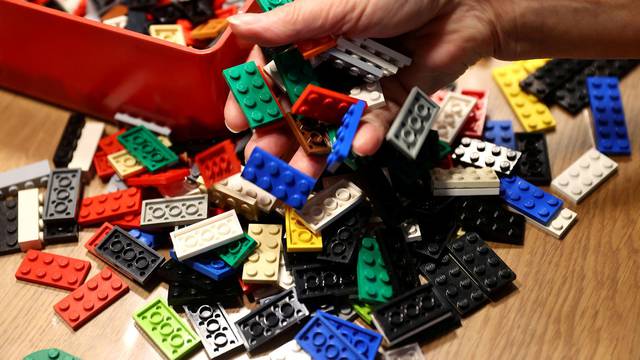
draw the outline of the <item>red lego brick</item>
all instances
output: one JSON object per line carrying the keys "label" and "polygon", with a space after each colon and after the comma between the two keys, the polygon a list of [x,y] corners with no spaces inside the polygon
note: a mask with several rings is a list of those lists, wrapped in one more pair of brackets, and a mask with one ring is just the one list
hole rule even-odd
{"label": "red lego brick", "polygon": [[100,149],[108,155],[125,149],[120,143],[117,138],[118,136],[126,131],[125,129],[122,129],[117,132],[111,135],[104,137],[99,141],[98,145]]}
{"label": "red lego brick", "polygon": [[216,17],[217,18],[221,19],[225,19],[231,16],[236,14],[238,11],[238,7],[235,5],[233,5],[223,9],[219,9],[215,11]]}
{"label": "red lego brick", "polygon": [[186,46],[192,46],[194,45],[194,41],[192,37],[191,36],[191,31],[193,30],[193,26],[191,22],[189,20],[185,19],[179,19],[175,22],[182,27]]}
{"label": "red lego brick", "polygon": [[140,227],[141,215],[140,211],[137,213],[129,214],[119,218],[111,221],[112,225],[120,227],[124,229],[129,230]]}
{"label": "red lego brick", "polygon": [[316,120],[330,123],[339,124],[341,120],[351,105],[356,104],[359,100],[352,97],[311,84],[309,84],[302,93],[291,109],[293,114],[301,115],[307,117],[312,118]]}
{"label": "red lego brick", "polygon": [[129,289],[128,285],[110,269],[106,267],[98,274],[54,305],[54,310],[73,330],[77,330],[112,304],[127,293]]}
{"label": "red lego brick", "polygon": [[190,172],[189,169],[183,168],[177,169],[171,169],[163,172],[150,174],[146,174],[133,177],[125,179],[125,183],[129,186],[140,186],[138,187],[153,186],[155,187],[169,185],[178,182],[182,182],[186,176],[188,176]]}
{"label": "red lego brick", "polygon": [[477,98],[477,102],[472,110],[469,114],[462,129],[462,136],[477,138],[482,138],[487,112],[487,104],[488,96],[487,91],[481,90],[477,90],[463,89],[461,94]]}
{"label": "red lego brick", "polygon": [[125,215],[136,213],[140,213],[142,201],[142,196],[141,191],[137,188],[130,188],[124,190],[92,197],[85,198],[83,199],[78,220],[78,224],[83,225],[90,225],[121,218]]}
{"label": "red lego brick", "polygon": [[84,246],[90,253],[97,257],[100,257],[95,250],[96,247],[108,233],[112,230],[114,226],[108,222],[105,222],[87,241]]}
{"label": "red lego brick", "polygon": [[23,260],[15,274],[16,279],[42,285],[55,287],[66,290],[75,290],[83,283],[91,268],[91,264],[87,261],[49,253],[42,252],[38,250],[30,249],[26,254]]}
{"label": "red lego brick", "polygon": [[195,156],[195,161],[198,166],[207,188],[211,187],[216,183],[224,179],[241,171],[241,164],[235,153],[235,148],[231,140],[226,140],[200,153]]}
{"label": "red lego brick", "polygon": [[93,164],[97,174],[102,181],[106,181],[115,174],[115,170],[113,168],[109,163],[107,158],[107,154],[103,151],[97,151],[94,156],[93,160]]}
{"label": "red lego brick", "polygon": [[314,57],[322,53],[335,47],[337,42],[332,36],[326,36],[321,38],[317,39],[304,40],[295,44],[298,49],[305,59],[309,59]]}

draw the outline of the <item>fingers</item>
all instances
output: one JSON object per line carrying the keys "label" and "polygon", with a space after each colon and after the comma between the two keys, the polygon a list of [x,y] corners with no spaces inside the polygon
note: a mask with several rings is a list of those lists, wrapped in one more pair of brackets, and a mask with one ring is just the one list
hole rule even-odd
{"label": "fingers", "polygon": [[312,177],[317,179],[321,175],[324,170],[326,163],[326,157],[322,156],[309,155],[305,153],[306,152],[300,146],[290,161],[290,165],[304,173]]}
{"label": "fingers", "polygon": [[249,158],[254,148],[257,146],[273,155],[286,160],[292,157],[292,156],[297,149],[298,145],[294,137],[290,133],[286,126],[278,125],[280,126],[272,126],[265,128],[257,128],[245,148],[245,158]]}

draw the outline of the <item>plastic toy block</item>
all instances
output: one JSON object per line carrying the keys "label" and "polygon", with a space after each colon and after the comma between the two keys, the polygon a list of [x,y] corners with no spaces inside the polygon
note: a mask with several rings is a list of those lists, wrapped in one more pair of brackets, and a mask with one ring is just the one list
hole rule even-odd
{"label": "plastic toy block", "polygon": [[300,116],[293,116],[290,114],[285,114],[285,120],[298,142],[305,152],[306,153],[312,155],[322,155],[329,154],[332,148],[330,140],[326,129],[314,120],[305,118]]}
{"label": "plastic toy block", "polygon": [[323,244],[322,241],[322,235],[319,233],[315,233],[309,229],[299,215],[292,208],[287,208],[285,214],[286,240],[286,252],[317,252],[322,251]]}
{"label": "plastic toy block", "polygon": [[16,199],[10,198],[11,199],[0,200],[0,255],[15,253],[20,251],[18,243],[18,225],[17,218],[18,214],[17,203]]}
{"label": "plastic toy block", "polygon": [[139,242],[124,230],[116,226],[104,237],[101,242],[96,246],[95,250],[99,257],[127,277],[144,286],[149,283],[155,274],[153,273],[164,263],[164,258],[152,249]]}
{"label": "plastic toy block", "polygon": [[551,182],[551,187],[575,204],[579,203],[617,171],[618,164],[592,147]]}
{"label": "plastic toy block", "polygon": [[[205,254],[183,261],[183,263],[192,269],[216,281],[220,281],[228,278],[235,274],[234,270],[222,260],[211,254]],[[170,250],[169,254],[174,260],[178,261],[174,250]]]}
{"label": "plastic toy block", "polygon": [[535,59],[523,60],[517,61],[518,64],[522,66],[525,71],[529,74],[533,73],[542,67],[551,60],[549,59],[543,58],[541,59]]}
{"label": "plastic toy block", "polygon": [[550,163],[545,135],[540,133],[515,133],[516,145],[516,149],[522,153],[515,174],[528,181],[536,185],[549,185],[551,182],[551,174]]}
{"label": "plastic toy block", "polygon": [[104,238],[113,228],[114,226],[108,222],[105,222],[101,227],[97,229],[91,237],[85,242],[84,247],[92,254],[97,257],[99,257],[98,253],[95,250],[97,246]]}
{"label": "plastic toy block", "polygon": [[341,181],[328,188],[327,188],[313,196],[298,213],[300,219],[313,233],[318,233],[357,205],[363,198],[363,191],[351,182],[346,180]]}
{"label": "plastic toy block", "polygon": [[351,106],[361,101],[351,97],[340,93],[317,86],[313,84],[309,84],[304,90],[298,99],[293,105],[291,109],[291,113],[324,122],[336,124],[347,112]]}
{"label": "plastic toy block", "polygon": [[117,132],[111,135],[104,137],[98,142],[98,146],[100,150],[101,150],[108,155],[124,150],[124,148],[118,140],[118,136],[122,134],[127,130],[122,129]]}
{"label": "plastic toy block", "polygon": [[519,121],[526,132],[543,131],[555,128],[556,122],[546,105],[542,103],[534,96],[525,93],[520,89],[519,82],[525,78],[527,74],[521,64],[516,63],[501,67],[493,70],[493,77],[503,93]]}
{"label": "plastic toy block", "polygon": [[425,360],[421,347],[417,343],[413,343],[395,349],[383,352],[382,360]]}
{"label": "plastic toy block", "polygon": [[106,268],[54,305],[54,310],[73,330],[77,330],[112,304],[129,291],[129,286],[108,268]]}
{"label": "plastic toy block", "polygon": [[401,295],[374,310],[373,315],[373,321],[377,329],[382,332],[387,342],[391,347],[417,334],[426,332],[440,324],[458,320],[446,300],[442,299],[438,293],[434,291],[432,284],[425,284]]}
{"label": "plastic toy block", "polygon": [[90,171],[93,162],[93,158],[97,148],[100,139],[104,131],[105,123],[92,121],[86,123],[82,130],[80,138],[78,140],[77,145],[73,153],[72,159],[67,166],[69,168],[80,168],[84,173]]}
{"label": "plastic toy block", "polygon": [[78,223],[83,226],[95,224],[119,218],[129,214],[133,214],[139,212],[142,204],[142,195],[139,189],[135,188],[129,188],[129,189],[91,197],[85,197],[82,202],[78,219]]}
{"label": "plastic toy block", "polygon": [[46,349],[37,351],[25,356],[23,360],[80,360],[80,358],[74,356],[61,350],[55,348]]}
{"label": "plastic toy block", "polygon": [[268,360],[312,360],[311,356],[304,351],[294,339],[282,345],[274,350],[270,352]]}
{"label": "plastic toy block", "polygon": [[256,308],[248,314],[235,322],[235,324],[244,342],[245,348],[250,352],[269,342],[297,324],[309,315],[309,312],[304,304],[299,301],[293,288],[283,292],[277,297],[266,304]]}
{"label": "plastic toy block", "polygon": [[183,181],[190,173],[189,169],[183,168],[179,168],[175,169],[172,169],[159,173],[139,175],[139,176],[127,178],[125,183],[129,186],[138,186],[143,187],[150,186],[159,187],[169,185]]}
{"label": "plastic toy block", "polygon": [[339,297],[353,295],[357,294],[358,285],[356,275],[351,268],[338,266],[329,263],[315,264],[294,267],[292,271],[299,300],[327,300],[333,297]]}
{"label": "plastic toy block", "polygon": [[474,231],[489,241],[513,244],[522,244],[524,240],[525,224],[525,219],[523,215],[511,212],[503,208],[500,203],[492,199],[486,198],[477,198],[473,199],[465,199],[460,203],[457,212],[456,210],[457,222],[467,231]]}
{"label": "plastic toy block", "polygon": [[614,77],[589,77],[587,80],[587,85],[591,107],[591,111],[594,123],[594,128],[596,144],[596,148],[602,153],[610,155],[631,155],[631,148],[619,88],[618,79]]}
{"label": "plastic toy block", "polygon": [[149,233],[143,232],[137,229],[132,229],[127,232],[131,235],[131,236],[143,244],[150,248],[155,249],[156,245],[155,241],[156,235]]}
{"label": "plastic toy block", "polygon": [[462,89],[460,94],[476,98],[476,104],[469,114],[464,124],[460,134],[465,137],[480,138],[482,137],[483,132],[486,120],[488,105],[488,92],[483,90]]}
{"label": "plastic toy block", "polygon": [[121,227],[122,228],[128,230],[130,230],[134,228],[139,228],[140,226],[140,215],[139,213],[137,214],[131,214],[115,219],[111,220],[112,225]]}
{"label": "plastic toy block", "polygon": [[486,141],[494,144],[500,146],[510,149],[516,150],[516,143],[513,129],[511,120],[490,120],[485,122],[485,126],[484,133],[482,139]]}
{"label": "plastic toy block", "polygon": [[281,260],[281,261],[278,278],[278,286],[282,289],[286,290],[291,288],[295,285],[295,281],[291,272],[287,269],[285,265],[284,260]]}
{"label": "plastic toy block", "polygon": [[153,37],[159,39],[168,41],[179,45],[186,46],[185,35],[183,29],[180,25],[161,25],[156,24],[149,26],[149,34]]}
{"label": "plastic toy block", "polygon": [[370,208],[362,204],[345,214],[323,231],[323,249],[322,254],[318,255],[318,259],[325,261],[344,264],[351,263],[354,259],[355,248],[364,234],[366,225],[368,223],[371,212]]}
{"label": "plastic toy block", "polygon": [[402,68],[408,66],[412,63],[412,59],[406,56],[371,39],[353,39],[361,47],[370,53],[379,57],[393,64],[399,68]]}
{"label": "plastic toy block", "polygon": [[456,196],[455,192],[459,190],[467,190],[466,195],[498,195],[499,191],[500,181],[492,168],[478,168],[468,167],[470,168],[454,167],[456,168],[446,169],[434,168],[431,172],[431,180],[433,188],[433,194],[436,196],[447,195]]}
{"label": "plastic toy block", "polygon": [[422,237],[421,233],[420,226],[414,219],[409,219],[399,224],[399,226],[404,236],[406,242],[408,243],[422,241]]}
{"label": "plastic toy block", "polygon": [[141,118],[137,118],[132,116],[125,113],[116,113],[114,116],[114,120],[133,126],[143,126],[149,130],[160,135],[166,136],[170,136],[171,132],[171,129],[167,127],[157,125],[157,124],[147,121]]}
{"label": "plastic toy block", "polygon": [[477,99],[474,97],[463,95],[457,93],[449,92],[441,104],[440,109],[431,127],[438,132],[440,140],[441,140],[451,145],[457,137],[467,118],[476,105]]}
{"label": "plastic toy block", "polygon": [[559,212],[563,205],[563,201],[531,184],[519,177],[513,176],[500,179],[500,195],[507,204],[527,216],[545,225]]}
{"label": "plastic toy block", "polygon": [[316,180],[290,166],[285,162],[256,146],[247,162],[242,174],[243,178],[255,184],[259,187],[275,196],[286,204],[297,209],[301,209],[306,202],[309,195],[315,184]]}
{"label": "plastic toy block", "polygon": [[79,228],[76,222],[56,224],[45,225],[43,229],[43,239],[46,245],[63,243],[76,242],[78,241],[79,233]]}
{"label": "plastic toy block", "polygon": [[358,256],[357,272],[358,282],[358,297],[360,301],[378,303],[383,303],[391,299],[393,295],[393,291],[388,273],[375,238],[367,237],[362,239],[362,244]]}
{"label": "plastic toy block", "polygon": [[309,59],[321,54],[322,53],[335,47],[336,45],[336,41],[333,37],[329,35],[321,38],[304,40],[294,44],[302,55],[304,59]]}
{"label": "plastic toy block", "polygon": [[349,55],[381,70],[382,70],[384,77],[395,75],[398,71],[398,67],[382,58],[379,57],[360,47],[355,43],[344,37],[338,37],[336,44],[337,49]]}
{"label": "plastic toy block", "polygon": [[486,294],[490,297],[495,295],[505,288],[515,280],[516,275],[494,252],[483,240],[477,233],[468,232],[448,245],[449,251],[456,261],[475,281]]}
{"label": "plastic toy block", "polygon": [[129,18],[125,15],[122,15],[102,20],[102,23],[108,25],[124,29],[127,23],[128,19]]}
{"label": "plastic toy block", "polygon": [[215,206],[222,209],[232,209],[237,211],[240,215],[249,220],[256,221],[258,220],[260,210],[257,205],[257,199],[228,186],[229,182],[224,181],[221,183],[215,184],[209,191],[209,201]]}
{"label": "plastic toy block", "polygon": [[162,353],[166,357],[172,360],[185,358],[191,352],[197,348],[200,344],[200,339],[180,317],[176,312],[172,309],[161,299],[155,299],[133,314],[133,318],[136,324]]}
{"label": "plastic toy block", "polygon": [[132,156],[142,163],[145,168],[150,171],[155,171],[163,167],[172,165],[178,162],[178,156],[161,143],[158,139],[150,130],[142,126],[138,126],[128,130],[117,137],[120,142]]}
{"label": "plastic toy block", "polygon": [[257,0],[258,4],[263,11],[263,12],[267,12],[286,4],[291,2],[294,0]]}
{"label": "plastic toy block", "polygon": [[528,221],[533,225],[544,232],[549,234],[554,237],[558,239],[562,239],[568,232],[577,220],[577,213],[567,208],[563,208],[554,219],[552,219],[548,225],[543,225],[537,222],[533,221]]}
{"label": "plastic toy block", "polygon": [[[182,263],[175,260],[175,258],[171,258],[162,264],[157,271],[159,277],[173,288],[193,288],[190,292],[193,295],[199,294],[203,297],[209,299],[216,295],[211,291],[217,288],[219,292],[230,289],[225,289],[219,286],[219,283],[210,278],[199,273]],[[173,292],[169,292],[169,298],[175,295]]]}
{"label": "plastic toy block", "polygon": [[389,131],[386,136],[386,140],[392,144],[396,149],[409,158],[415,160],[420,152],[436,117],[440,107],[423,92],[418,87],[414,87],[409,94],[392,124]]}
{"label": "plastic toy block", "polygon": [[296,342],[300,345],[300,347],[310,354],[313,359],[324,360],[339,358],[359,360],[366,360],[367,358],[360,353],[356,348],[324,319],[316,314],[300,331],[295,337]]}
{"label": "plastic toy block", "polygon": [[125,149],[121,151],[108,155],[107,158],[109,164],[120,178],[123,179],[137,175],[146,171],[146,170],[138,160],[134,157]]}
{"label": "plastic toy block", "polygon": [[350,154],[352,143],[362,116],[366,107],[366,103],[361,100],[355,104],[350,106],[349,109],[343,117],[341,124],[337,131],[336,138],[332,145],[332,150],[327,159],[327,168],[329,172],[335,172],[343,161],[345,161]]}
{"label": "plastic toy block", "polygon": [[294,104],[309,84],[313,84],[319,87],[319,83],[314,73],[311,63],[304,59],[301,53],[297,49],[293,48],[286,51],[276,54],[273,59],[282,80],[291,104]]}
{"label": "plastic toy block", "polygon": [[353,304],[352,306],[354,311],[360,318],[362,320],[367,324],[371,326],[372,324],[372,319],[373,321],[372,315],[373,309],[371,305],[362,303],[363,304]]}
{"label": "plastic toy block", "polygon": [[53,162],[56,167],[66,167],[71,161],[83,128],[85,124],[85,117],[81,114],[75,113],[70,116],[64,129],[60,140],[55,151],[53,158]]}
{"label": "plastic toy block", "polygon": [[88,261],[81,260],[31,249],[27,252],[15,274],[16,279],[34,283],[41,285],[50,286],[66,290],[73,290],[78,288],[84,281],[90,271],[91,265]]}
{"label": "plastic toy block", "polygon": [[256,241],[246,234],[243,237],[224,246],[217,250],[217,253],[230,267],[237,268],[244,263],[247,258],[251,255],[258,245]]}
{"label": "plastic toy block", "polygon": [[460,145],[454,150],[453,159],[468,164],[479,167],[488,167],[503,174],[509,175],[514,168],[521,156],[520,152],[496,145],[489,142],[464,137],[461,141]]}
{"label": "plastic toy block", "polygon": [[524,91],[535,96],[542,101],[547,100],[554,91],[580,72],[593,61],[587,60],[552,59],[543,66],[533,72],[520,82],[520,88]]}
{"label": "plastic toy block", "polygon": [[140,226],[149,228],[154,227],[165,227],[192,224],[207,218],[208,198],[206,194],[182,196],[166,199],[158,199],[146,200],[142,202],[142,208]]}
{"label": "plastic toy block", "polygon": [[82,192],[82,181],[81,183],[82,171],[79,169],[56,169],[51,172],[45,200],[43,215],[43,220],[46,225],[69,222],[75,222],[80,204],[80,199]]}
{"label": "plastic toy block", "polygon": [[210,188],[216,183],[229,177],[241,171],[241,164],[235,154],[235,149],[231,140],[226,140],[202,152],[198,153],[195,157],[195,161],[204,180],[206,187]]}
{"label": "plastic toy block", "polygon": [[201,40],[214,39],[223,32],[226,28],[228,24],[227,19],[209,19],[208,21],[195,27],[191,32],[191,38],[195,40]]}
{"label": "plastic toy block", "polygon": [[386,103],[382,89],[382,88],[379,82],[375,82],[371,83],[367,83],[360,85],[354,87],[350,89],[349,93],[351,97],[361,100],[366,102],[368,108],[371,110],[384,107]]}
{"label": "plastic toy block", "polygon": [[286,93],[286,89],[284,85],[284,82],[281,75],[276,66],[275,62],[273,60],[263,66],[262,67],[262,72],[266,74],[278,88],[281,92]]}
{"label": "plastic toy block", "polygon": [[243,195],[255,199],[256,206],[265,213],[270,213],[276,205],[276,198],[266,191],[243,178],[240,173],[238,173],[226,179],[221,181],[214,186],[214,189],[224,186],[225,187],[234,193]]}
{"label": "plastic toy block", "polygon": [[231,210],[224,213],[177,230],[170,233],[171,238],[177,258],[182,261],[220,247],[243,237],[244,234],[235,210]]}
{"label": "plastic toy block", "polygon": [[382,336],[375,332],[356,325],[350,322],[322,311],[317,311],[315,316],[323,319],[327,325],[328,325],[339,334],[339,336],[348,341],[356,350],[359,354],[370,360],[375,359],[382,340]]}
{"label": "plastic toy block", "polygon": [[205,351],[210,359],[220,358],[243,347],[243,344],[235,326],[230,320],[223,307],[219,303],[212,305],[198,305],[184,306],[184,311],[188,320],[200,338],[204,347]]}
{"label": "plastic toy block", "polygon": [[114,175],[115,175],[115,171],[109,162],[106,153],[102,151],[97,151],[94,156],[93,161],[93,165],[98,176],[103,182],[106,181]]}
{"label": "plastic toy block", "polygon": [[243,111],[251,128],[265,125],[281,119],[283,114],[278,103],[261,74],[255,62],[251,61],[225,70],[223,72],[224,77],[236,100]]}
{"label": "plastic toy block", "polygon": [[324,58],[328,58],[336,69],[345,69],[350,75],[360,77],[365,81],[371,83],[380,80],[384,75],[384,71],[380,68],[373,65],[367,61],[362,60],[360,57],[355,57],[337,48],[333,48],[320,55]]}
{"label": "plastic toy block", "polygon": [[282,235],[282,225],[277,225],[249,224],[247,235],[257,242],[257,246],[254,252],[248,258],[244,265],[243,269],[242,280],[246,283],[277,283],[279,270]]}
{"label": "plastic toy block", "polygon": [[0,199],[10,195],[16,196],[19,190],[37,187],[46,187],[51,169],[47,160],[43,160],[34,163],[1,173],[0,174]]}
{"label": "plastic toy block", "polygon": [[18,193],[18,219],[17,217],[18,231],[17,238],[20,249],[25,252],[29,249],[41,249],[43,246],[43,227],[40,206],[42,206],[42,198],[37,188],[21,190]]}
{"label": "plastic toy block", "polygon": [[415,259],[409,251],[408,245],[404,241],[402,233],[397,227],[382,229],[376,233],[376,239],[392,286],[394,294],[401,294],[415,288],[420,284],[418,276],[416,272],[417,266]]}

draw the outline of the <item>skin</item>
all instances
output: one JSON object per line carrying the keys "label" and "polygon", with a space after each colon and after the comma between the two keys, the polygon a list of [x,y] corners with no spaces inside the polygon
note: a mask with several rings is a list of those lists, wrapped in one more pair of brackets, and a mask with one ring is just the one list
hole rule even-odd
{"label": "skin", "polygon": [[[353,37],[392,38],[400,51],[413,59],[412,65],[399,71],[398,76],[382,79],[382,85],[387,103],[386,107],[365,112],[351,149],[359,156],[371,155],[378,150],[391,123],[411,88],[417,86],[427,93],[431,93],[456,79],[480,58],[490,56],[506,60],[546,57],[591,58],[640,58],[638,42],[640,10],[636,0],[414,0],[403,2],[391,0],[297,0],[266,13],[258,14],[238,14],[228,19],[233,32],[243,39],[264,47],[273,47],[328,35]],[[325,166],[325,157],[306,155],[286,126],[257,128],[245,151],[247,157],[256,146],[289,161],[292,166],[313,177],[319,177]],[[225,106],[225,122],[230,131],[238,132],[248,129],[248,123],[235,99],[230,95]],[[264,65],[264,58],[256,45],[248,58],[260,65]]]}

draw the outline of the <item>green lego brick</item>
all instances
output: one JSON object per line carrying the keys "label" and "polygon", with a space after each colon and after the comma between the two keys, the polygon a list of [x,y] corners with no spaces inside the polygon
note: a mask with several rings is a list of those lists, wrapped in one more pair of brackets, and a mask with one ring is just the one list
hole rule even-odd
{"label": "green lego brick", "polygon": [[372,325],[372,316],[373,308],[368,304],[352,304],[352,306],[354,310],[366,324],[371,325]]}
{"label": "green lego brick", "polygon": [[250,127],[253,128],[271,123],[277,120],[283,119],[283,115],[275,98],[271,92],[255,62],[252,61],[223,70],[223,74],[228,85],[246,117]]}
{"label": "green lego brick", "polygon": [[74,356],[61,350],[55,348],[46,349],[37,351],[25,356],[23,360],[80,360],[80,358]]}
{"label": "green lego brick", "polygon": [[302,93],[309,84],[320,85],[315,75],[310,62],[304,59],[301,53],[295,47],[287,51],[274,55],[274,61],[283,81],[286,90],[291,103],[294,104],[298,99]]}
{"label": "green lego brick", "polygon": [[390,278],[386,268],[376,239],[371,237],[366,237],[362,239],[362,244],[358,256],[357,268],[358,296],[359,300],[369,303],[369,302],[382,303],[389,301],[393,296],[393,291],[390,282]]}
{"label": "green lego brick", "polygon": [[186,324],[182,320],[177,313],[166,304],[167,303],[159,298],[150,302],[141,309],[134,313],[133,318],[136,324],[166,357],[171,360],[183,358],[199,346],[200,340],[192,329]]}
{"label": "green lego brick", "polygon": [[219,249],[218,254],[222,260],[232,267],[236,268],[243,264],[246,259],[250,256],[257,246],[257,242],[249,236],[246,233],[244,237],[225,246],[220,250]]}
{"label": "green lego brick", "polygon": [[169,149],[149,130],[143,126],[138,126],[128,130],[124,133],[118,136],[119,142],[128,150],[130,154],[138,160],[144,167],[150,171],[154,171],[166,166],[172,165],[178,162],[178,156]]}
{"label": "green lego brick", "polygon": [[258,3],[261,9],[265,12],[270,11],[278,7],[291,2],[294,0],[257,0]]}

